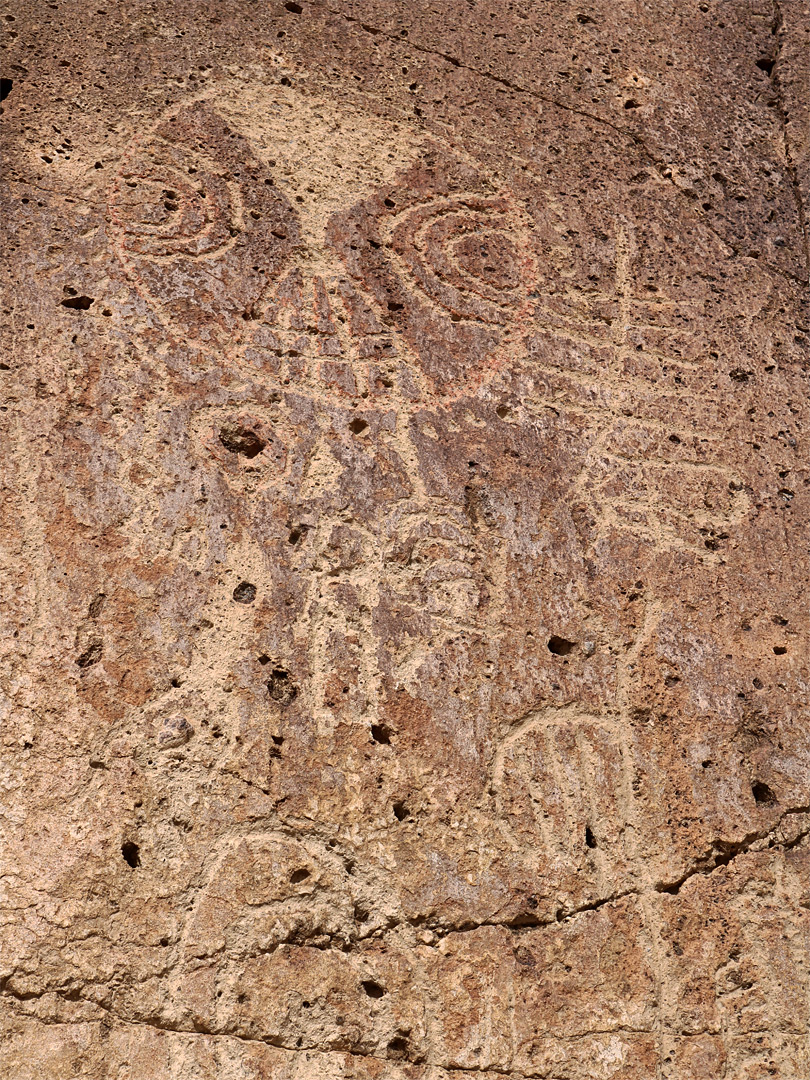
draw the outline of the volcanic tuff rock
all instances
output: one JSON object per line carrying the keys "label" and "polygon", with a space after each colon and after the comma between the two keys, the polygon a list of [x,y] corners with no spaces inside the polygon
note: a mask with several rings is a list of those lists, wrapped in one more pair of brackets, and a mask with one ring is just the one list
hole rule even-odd
{"label": "volcanic tuff rock", "polygon": [[344,0],[20,2],[3,7],[7,282],[2,360],[2,891],[0,1075],[11,1080],[245,1079],[514,1080],[796,1080],[810,1076],[810,714],[808,710],[808,313],[806,305],[810,12],[799,0],[585,3]]}

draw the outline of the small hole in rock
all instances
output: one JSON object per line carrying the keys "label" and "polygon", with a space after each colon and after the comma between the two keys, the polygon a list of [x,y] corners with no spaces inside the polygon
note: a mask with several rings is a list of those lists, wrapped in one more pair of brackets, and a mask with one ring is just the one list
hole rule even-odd
{"label": "small hole in rock", "polygon": [[384,725],[371,725],[371,734],[374,741],[378,743],[388,745],[390,742],[391,731]]}
{"label": "small hole in rock", "polygon": [[106,598],[106,594],[100,593],[90,602],[88,609],[88,613],[91,618],[97,618],[101,612]]}
{"label": "small hole in rock", "polygon": [[376,999],[381,998],[385,993],[384,988],[377,983],[371,980],[365,980],[361,982],[362,988],[367,996]]}
{"label": "small hole in rock", "polygon": [[251,459],[258,455],[266,447],[266,441],[260,438],[255,432],[240,426],[224,427],[220,430],[219,436],[221,444],[229,451]]}
{"label": "small hole in rock", "polygon": [[247,582],[241,582],[233,590],[233,600],[242,604],[250,604],[254,602],[257,594],[257,590],[254,584]]}
{"label": "small hole in rock", "polygon": [[592,849],[597,847],[597,843],[593,833],[590,827],[586,825],[585,832],[585,841],[587,846]]}
{"label": "small hole in rock", "polygon": [[575,647],[576,643],[555,635],[552,635],[549,639],[547,645],[549,651],[556,655],[569,655]]}
{"label": "small hole in rock", "polygon": [[289,879],[291,884],[298,884],[310,877],[310,871],[305,868],[301,868],[296,870],[291,874]]}
{"label": "small hole in rock", "polygon": [[756,67],[763,71],[770,77],[772,73],[775,64],[775,60],[767,57],[762,57],[756,61]]}
{"label": "small hole in rock", "polygon": [[408,1041],[404,1038],[400,1037],[395,1037],[388,1045],[388,1053],[390,1057],[397,1058],[403,1058],[407,1056],[409,1049]]}
{"label": "small hole in rock", "polygon": [[10,93],[13,87],[13,80],[6,78],[0,78],[0,102],[6,99]]}
{"label": "small hole in rock", "polygon": [[121,851],[123,857],[126,863],[132,868],[136,868],[140,866],[139,846],[133,842],[126,842],[122,844]]}
{"label": "small hole in rock", "polygon": [[389,208],[393,208],[395,205],[394,201],[387,197],[384,201],[384,205]]}
{"label": "small hole in rock", "polygon": [[261,654],[257,659],[259,663],[263,666],[270,662],[270,657],[265,654]]}
{"label": "small hole in rock", "polygon": [[624,110],[630,110],[635,109],[641,107],[639,103],[633,99],[628,99],[624,104]]}
{"label": "small hole in rock", "polygon": [[402,303],[398,303],[393,301],[389,301],[387,306],[389,311],[395,312],[403,310],[404,306]]}
{"label": "small hole in rock", "polygon": [[60,305],[70,309],[81,310],[88,310],[95,300],[88,296],[77,296],[64,299],[60,302]]}
{"label": "small hole in rock", "polygon": [[369,427],[368,423],[360,418],[356,418],[349,423],[349,429],[356,435],[362,434]]}
{"label": "small hole in rock", "polygon": [[301,14],[303,9],[301,5],[290,0],[290,2],[285,3],[284,7],[288,12],[296,14]]}
{"label": "small hole in rock", "polygon": [[767,784],[757,781],[752,786],[752,793],[757,804],[770,805],[776,804],[778,800],[772,790]]}
{"label": "small hole in rock", "polygon": [[393,804],[392,808],[394,815],[398,821],[402,821],[406,819],[409,813],[407,806],[402,802],[398,802]]}
{"label": "small hole in rock", "polygon": [[776,655],[782,655],[786,654],[787,650],[786,646],[773,646],[773,653]]}
{"label": "small hole in rock", "polygon": [[496,415],[501,419],[505,419],[510,413],[510,409],[508,405],[502,405],[496,408]]}
{"label": "small hole in rock", "polygon": [[278,667],[273,669],[271,677],[267,683],[267,687],[271,698],[283,706],[291,703],[297,695],[297,689],[290,678],[289,673],[285,669]]}
{"label": "small hole in rock", "polygon": [[101,641],[97,640],[90,643],[86,650],[77,658],[76,663],[81,668],[86,668],[91,666],[98,662],[101,658],[103,650],[103,646]]}

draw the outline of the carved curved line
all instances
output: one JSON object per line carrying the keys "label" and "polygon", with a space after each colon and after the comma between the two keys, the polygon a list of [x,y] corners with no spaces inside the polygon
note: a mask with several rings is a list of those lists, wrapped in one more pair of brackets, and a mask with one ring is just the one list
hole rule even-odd
{"label": "carved curved line", "polygon": [[[136,231],[122,216],[121,182],[134,177],[146,183],[157,183],[143,169],[127,168],[126,164],[129,160],[134,164],[140,154],[142,159],[147,157],[147,146],[162,146],[180,151],[188,160],[198,163],[202,177],[211,176],[217,178],[217,167],[206,155],[169,142],[158,135],[150,138],[146,136],[143,141],[134,144],[122,162],[112,186],[112,193],[108,201],[111,217],[119,232],[117,240],[122,251],[126,251],[133,258],[154,261],[173,261],[179,258],[219,258],[236,244],[238,236],[232,235],[224,239],[214,248],[200,253],[189,251],[153,253],[135,250],[125,242],[128,236],[155,236],[150,227]],[[226,223],[226,228],[242,229],[244,208],[237,184],[218,177],[228,193],[230,214],[218,215],[210,190],[204,191],[204,205],[206,209],[206,224],[202,230],[181,242],[187,244],[209,236],[218,219]],[[188,183],[176,164],[167,162],[150,166],[156,170],[161,167],[183,178],[184,182]]]}

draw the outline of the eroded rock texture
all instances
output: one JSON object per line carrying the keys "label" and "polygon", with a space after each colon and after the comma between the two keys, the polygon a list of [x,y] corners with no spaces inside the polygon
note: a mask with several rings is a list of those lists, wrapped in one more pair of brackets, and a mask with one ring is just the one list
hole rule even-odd
{"label": "eroded rock texture", "polygon": [[8,286],[2,359],[3,488],[1,1076],[15,1080],[187,1080],[547,1078],[551,1080],[799,1080],[810,1075],[810,716],[808,712],[808,431],[807,364],[808,10],[795,0],[687,3],[277,2],[49,4],[27,0],[4,7]]}

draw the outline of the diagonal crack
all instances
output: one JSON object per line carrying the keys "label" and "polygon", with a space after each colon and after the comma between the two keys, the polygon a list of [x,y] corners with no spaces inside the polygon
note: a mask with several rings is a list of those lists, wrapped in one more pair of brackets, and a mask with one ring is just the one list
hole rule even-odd
{"label": "diagonal crack", "polygon": [[[409,38],[406,46],[426,55],[438,57],[453,66],[500,85],[517,93],[523,94],[572,114],[577,115],[608,128],[637,147],[670,185],[689,208],[690,214],[694,214],[691,202],[671,176],[671,166],[667,161],[657,158],[642,136],[600,115],[564,102],[489,71],[470,65],[447,53],[421,45]],[[357,26],[366,33],[383,37],[401,47],[404,43],[402,39],[387,31],[364,22],[356,17],[331,7],[322,0],[309,0],[312,5]],[[707,220],[700,218],[700,223],[738,258],[743,257],[742,252],[728,237],[722,234]],[[802,284],[808,282],[789,271],[763,260],[759,260],[759,265],[784,278]]]}
{"label": "diagonal crack", "polygon": [[[581,914],[598,910],[607,905],[615,903],[629,896],[637,896],[642,894],[642,890],[630,888],[603,898],[596,899],[568,909],[559,908],[553,917],[543,918],[525,913],[517,915],[510,919],[489,919],[476,922],[471,921],[448,927],[429,927],[438,938],[442,939],[452,934],[469,933],[485,927],[495,927],[515,931],[561,925]],[[411,926],[428,926],[426,921],[418,919],[406,920]],[[398,922],[395,926],[404,925]]]}
{"label": "diagonal crack", "polygon": [[[810,813],[810,805],[786,809],[769,828],[749,833],[739,841],[715,840],[707,853],[699,858],[678,878],[672,881],[655,883],[652,892],[677,894],[684,883],[696,875],[708,876],[719,867],[729,865],[740,855],[759,850],[789,850],[798,846],[810,833],[810,825],[789,839],[772,842],[773,838],[786,819],[792,816]],[[553,918],[543,918],[522,914],[510,919],[494,919],[463,923],[457,926],[429,928],[441,939],[451,934],[472,932],[480,928],[490,926],[514,930],[561,925],[584,913],[597,910],[631,896],[650,896],[650,890],[639,888],[629,888],[620,892],[566,909],[560,908]],[[387,929],[393,929],[405,923],[416,926],[428,925],[424,919],[410,919],[390,925]],[[760,847],[756,846],[768,840],[772,841]]]}

